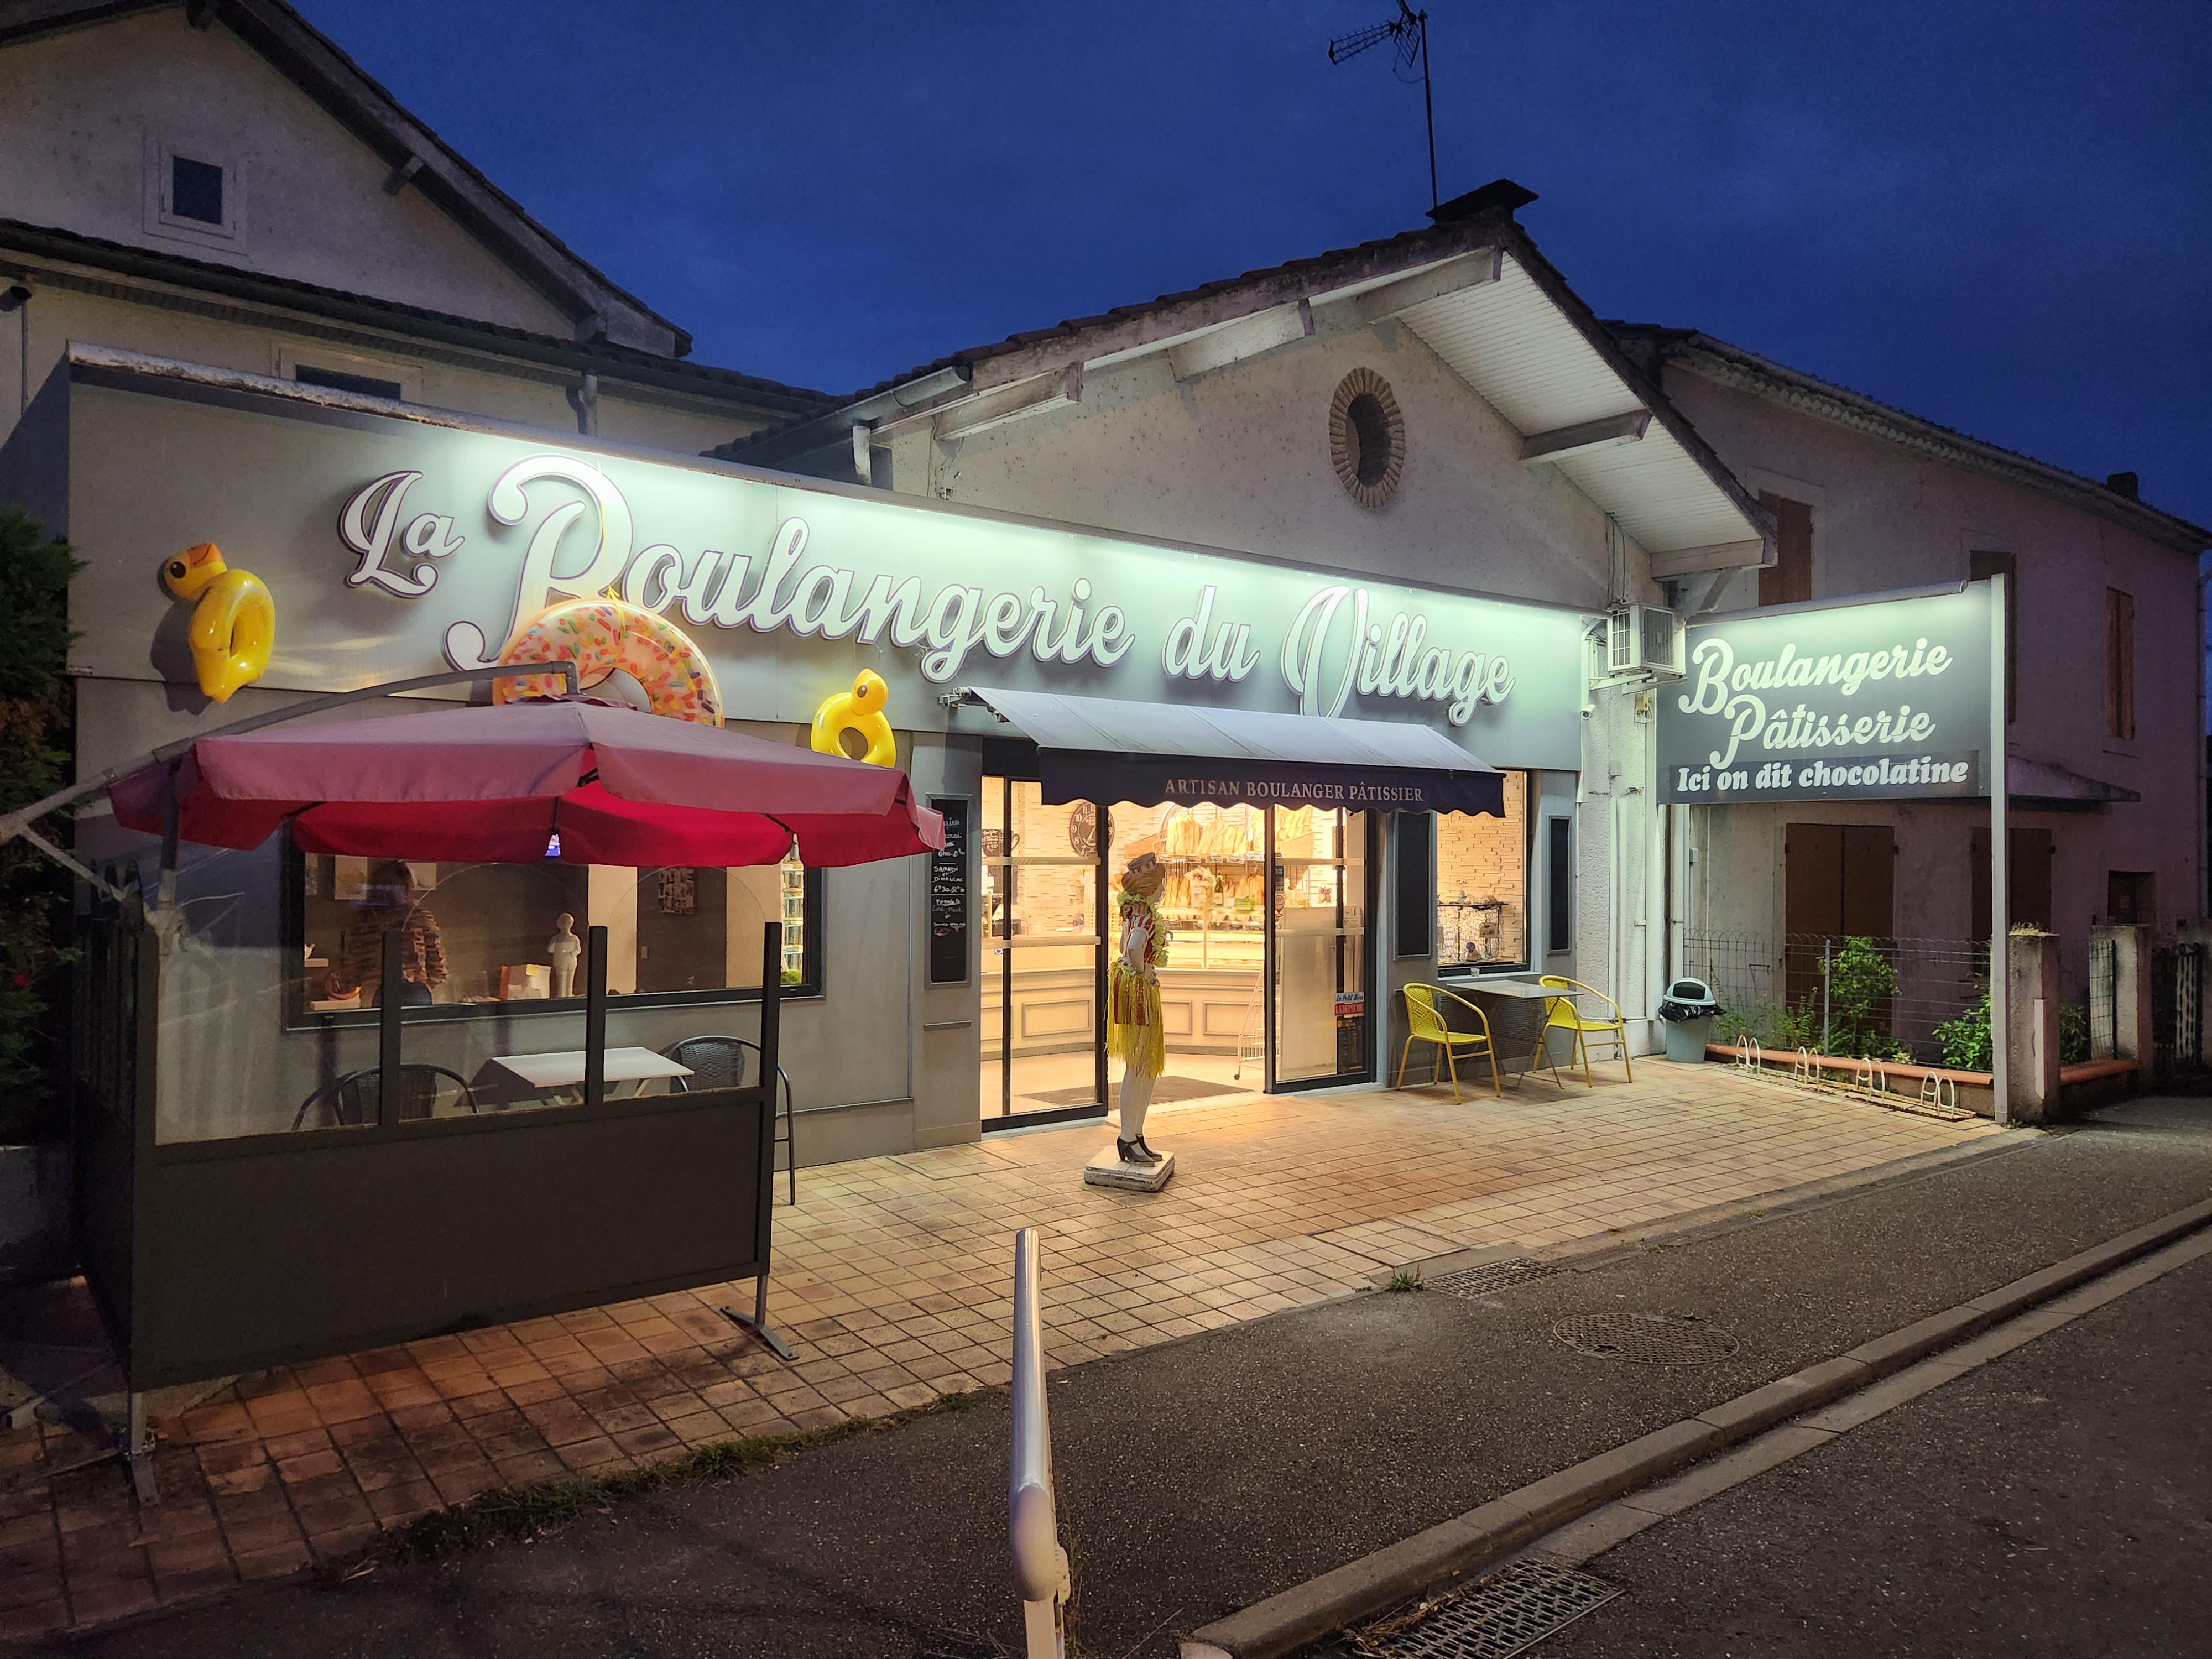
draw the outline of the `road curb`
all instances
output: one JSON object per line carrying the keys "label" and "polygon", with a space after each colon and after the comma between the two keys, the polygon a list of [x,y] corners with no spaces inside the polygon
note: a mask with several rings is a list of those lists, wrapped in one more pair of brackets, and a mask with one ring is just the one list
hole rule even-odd
{"label": "road curb", "polygon": [[1277,1659],[1336,1631],[1488,1567],[1528,1543],[1623,1495],[1804,1413],[1824,1407],[2211,1224],[2211,1198],[2125,1232],[1956,1307],[1912,1322],[1859,1346],[1570,1467],[1179,1638],[1182,1659]]}

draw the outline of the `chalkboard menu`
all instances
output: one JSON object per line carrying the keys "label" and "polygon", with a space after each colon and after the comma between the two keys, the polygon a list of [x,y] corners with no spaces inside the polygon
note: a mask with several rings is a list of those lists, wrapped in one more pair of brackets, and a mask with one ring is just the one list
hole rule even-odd
{"label": "chalkboard menu", "polygon": [[927,980],[933,985],[961,985],[969,982],[969,802],[963,798],[932,797],[929,805],[944,817],[945,836],[944,848],[928,855],[928,922],[930,933]]}

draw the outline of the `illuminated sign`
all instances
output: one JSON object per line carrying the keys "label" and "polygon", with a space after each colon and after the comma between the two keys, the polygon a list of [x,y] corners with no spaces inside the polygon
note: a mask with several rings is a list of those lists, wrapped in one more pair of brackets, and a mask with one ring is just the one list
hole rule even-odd
{"label": "illuminated sign", "polygon": [[1958,592],[1824,607],[1745,613],[1688,629],[1686,678],[1660,690],[1659,752],[1662,800],[1684,804],[1977,795],[1985,792],[1983,767],[1990,721],[1990,609],[1988,584],[1972,584]]}
{"label": "illuminated sign", "polygon": [[[943,695],[967,682],[1145,701],[1430,724],[1492,764],[1572,769],[1579,764],[1583,611],[1393,582],[1363,568],[1375,555],[1357,548],[1333,568],[1139,540],[855,488],[633,454],[567,449],[525,433],[336,410],[258,394],[203,404],[147,394],[121,376],[75,390],[72,455],[146,481],[147,489],[100,493],[77,504],[72,537],[90,545],[159,544],[179,521],[246,550],[288,596],[288,627],[264,685],[327,690],[496,660],[517,631],[550,605],[612,594],[684,629],[710,663],[729,720],[803,724],[865,668],[883,676],[902,728],[944,729]],[[77,584],[102,620],[72,653],[82,672],[124,679],[149,677],[144,642],[160,624],[133,586],[95,566]]]}

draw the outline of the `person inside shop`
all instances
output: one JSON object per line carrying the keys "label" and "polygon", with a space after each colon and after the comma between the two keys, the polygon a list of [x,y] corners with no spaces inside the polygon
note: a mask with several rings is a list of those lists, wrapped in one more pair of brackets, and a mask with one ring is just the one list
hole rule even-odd
{"label": "person inside shop", "polygon": [[383,938],[387,933],[404,932],[402,955],[403,1006],[426,1006],[433,1003],[434,989],[447,979],[447,967],[437,921],[418,898],[410,869],[403,860],[377,861],[368,872],[354,919],[342,931],[337,960],[324,979],[326,994],[336,999],[362,993],[363,1006],[375,1006],[381,981]]}
{"label": "person inside shop", "polygon": [[1121,927],[1120,946],[1109,969],[1109,1050],[1124,1060],[1116,1144],[1122,1162],[1153,1165],[1164,1161],[1144,1140],[1145,1119],[1154,1087],[1164,1066],[1164,1033],[1157,970],[1165,962],[1170,935],[1159,926],[1155,903],[1167,877],[1156,855],[1147,852],[1133,860],[1122,877],[1117,906]]}

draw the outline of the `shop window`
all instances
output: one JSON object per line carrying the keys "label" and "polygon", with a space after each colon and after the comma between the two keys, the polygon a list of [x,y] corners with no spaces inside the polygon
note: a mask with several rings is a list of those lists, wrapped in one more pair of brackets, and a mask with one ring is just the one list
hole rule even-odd
{"label": "shop window", "polygon": [[[749,1000],[760,989],[762,927],[773,920],[783,924],[781,981],[787,994],[817,994],[820,875],[791,860],[775,866],[636,869],[544,862],[533,866],[398,861],[307,854],[292,860],[300,976],[295,982],[295,1018],[369,1010],[375,1006],[383,933],[404,928],[408,1003],[462,1015],[526,1011],[531,1004],[580,1005],[586,986],[580,945],[594,925],[608,929],[610,998],[691,1001]],[[579,941],[573,957],[562,941]]]}
{"label": "shop window", "polygon": [[[2055,844],[2049,829],[2013,829],[2008,830],[2007,884],[2008,922],[2014,927],[2033,926],[2048,931],[2053,930],[2052,876]],[[1985,941],[1991,933],[1990,850],[1990,832],[1985,827],[1970,830],[1971,939]]]}
{"label": "shop window", "polygon": [[2132,739],[2136,734],[2135,678],[2135,604],[2132,595],[2116,589],[2106,590],[2106,704],[2108,736],[2123,740]]}
{"label": "shop window", "polygon": [[2008,551],[1981,550],[1970,553],[1970,579],[1983,581],[1998,574],[2005,577],[2005,681],[2006,719],[2008,724],[2016,719],[2016,677],[2018,598],[2019,586],[2016,556]]}
{"label": "shop window", "polygon": [[1528,774],[1504,773],[1504,817],[1447,813],[1437,817],[1436,860],[1436,954],[1440,970],[1522,967],[1529,961]]}
{"label": "shop window", "polygon": [[1808,504],[1762,490],[1759,501],[1775,514],[1777,520],[1777,562],[1759,571],[1758,602],[1762,606],[1805,602],[1812,598],[1812,572],[1813,508]]}

